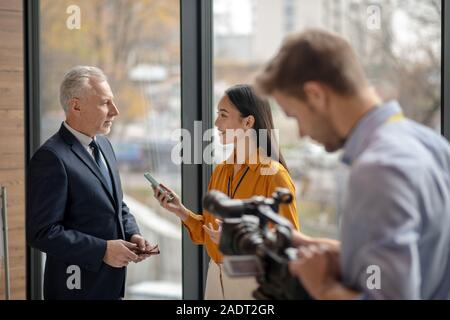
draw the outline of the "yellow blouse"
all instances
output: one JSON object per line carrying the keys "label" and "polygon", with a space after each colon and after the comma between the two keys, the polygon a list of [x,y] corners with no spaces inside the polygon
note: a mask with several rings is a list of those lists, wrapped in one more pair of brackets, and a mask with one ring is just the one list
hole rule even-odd
{"label": "yellow blouse", "polygon": [[[287,170],[278,162],[266,159],[262,162],[258,160],[256,164],[243,164],[233,179],[233,173],[234,165],[223,162],[216,167],[212,175],[209,185],[208,190],[217,190],[227,194],[228,192],[228,181],[231,177],[231,182],[230,193],[234,195],[234,199],[246,199],[256,195],[260,195],[266,197],[270,197],[277,187],[288,188],[294,197],[292,203],[288,205],[280,205],[279,214],[288,219],[298,231],[299,225],[295,194],[295,187]],[[203,229],[202,226],[211,223],[216,230],[218,227],[215,221],[216,217],[204,209],[203,214],[199,215],[189,211],[189,216],[183,223],[187,228],[193,243],[205,245],[207,252],[211,259],[217,263],[222,263],[223,256],[219,250],[218,245],[214,243]],[[277,173],[270,175],[264,175],[264,170],[272,170]],[[247,172],[236,190],[239,181],[246,171]]]}

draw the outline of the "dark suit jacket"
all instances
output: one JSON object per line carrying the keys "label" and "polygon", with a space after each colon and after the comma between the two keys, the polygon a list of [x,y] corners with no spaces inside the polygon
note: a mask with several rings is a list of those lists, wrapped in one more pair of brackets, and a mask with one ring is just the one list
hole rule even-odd
{"label": "dark suit jacket", "polygon": [[[124,295],[126,268],[113,268],[103,262],[107,240],[123,239],[128,241],[133,234],[139,233],[138,225],[123,200],[123,194],[114,151],[108,139],[101,136],[97,136],[97,142],[110,169],[114,187],[114,192],[108,191],[107,184],[93,158],[70,131],[62,125],[59,131],[44,144],[34,155],[29,165],[27,199],[27,241],[29,245],[42,251],[47,254],[44,279],[44,299],[118,299]],[[74,288],[76,272],[69,266],[78,266],[80,271],[81,289]]]}

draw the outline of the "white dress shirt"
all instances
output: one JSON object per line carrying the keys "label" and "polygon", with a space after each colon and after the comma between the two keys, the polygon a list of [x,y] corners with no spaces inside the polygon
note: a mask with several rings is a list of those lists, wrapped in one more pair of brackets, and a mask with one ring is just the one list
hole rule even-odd
{"label": "white dress shirt", "polygon": [[[87,151],[95,161],[95,156],[94,158],[93,150],[89,145],[94,139],[96,142],[96,138],[92,139],[92,138],[74,129],[64,121],[63,124],[77,139],[81,144]],[[107,168],[109,168],[103,155],[100,149],[99,150],[101,160],[106,167]]]}

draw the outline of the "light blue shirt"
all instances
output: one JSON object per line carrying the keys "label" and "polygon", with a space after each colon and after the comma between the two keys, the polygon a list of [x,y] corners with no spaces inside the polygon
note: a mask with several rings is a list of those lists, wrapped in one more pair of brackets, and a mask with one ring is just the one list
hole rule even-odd
{"label": "light blue shirt", "polygon": [[393,122],[388,120],[402,112],[398,102],[393,101],[373,109],[361,119],[351,133],[344,147],[343,162],[349,166],[348,187],[341,216],[340,231],[342,243],[341,265],[344,284],[363,293],[363,298],[376,299],[450,299],[450,147],[446,140],[428,128],[406,118]]}

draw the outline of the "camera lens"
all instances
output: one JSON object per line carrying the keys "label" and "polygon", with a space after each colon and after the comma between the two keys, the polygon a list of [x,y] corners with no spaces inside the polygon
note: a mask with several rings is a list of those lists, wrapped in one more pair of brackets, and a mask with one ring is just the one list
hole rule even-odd
{"label": "camera lens", "polygon": [[232,249],[235,254],[255,254],[258,247],[263,244],[264,240],[259,227],[259,223],[253,219],[255,217],[248,217],[244,216],[241,224],[236,227],[234,231],[234,239]]}

